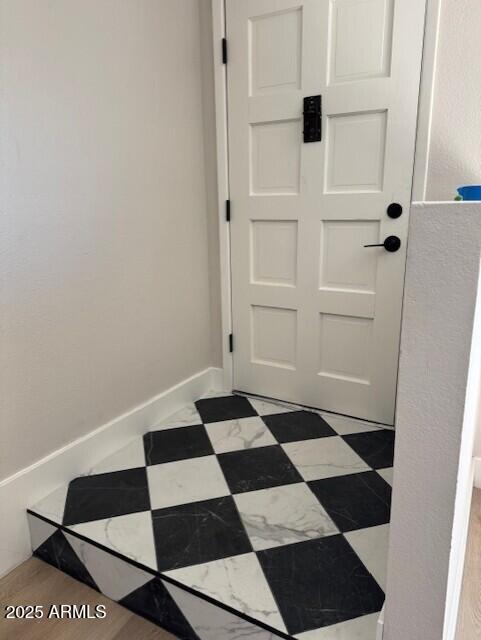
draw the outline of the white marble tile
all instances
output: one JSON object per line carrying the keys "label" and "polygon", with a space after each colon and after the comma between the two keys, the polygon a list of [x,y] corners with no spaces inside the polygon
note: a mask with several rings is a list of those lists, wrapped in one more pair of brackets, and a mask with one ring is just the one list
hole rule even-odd
{"label": "white marble tile", "polygon": [[229,495],[230,492],[216,456],[212,455],[151,466],[147,468],[147,472],[152,509],[156,509]]}
{"label": "white marble tile", "polygon": [[283,448],[302,476],[307,481],[355,473],[370,470],[369,466],[338,436],[282,444]]}
{"label": "white marble tile", "polygon": [[257,412],[260,416],[266,415],[270,415],[289,412],[295,410],[295,407],[291,407],[291,406],[273,402],[270,402],[256,398],[248,397],[249,402]]}
{"label": "white marble tile", "polygon": [[233,496],[254,549],[259,550],[304,541],[338,533],[338,529],[307,486],[302,483],[249,492]]}
{"label": "white marble tile", "polygon": [[233,395],[233,392],[228,390],[209,390],[201,396],[201,399],[224,397],[228,396]]}
{"label": "white marble tile", "polygon": [[345,435],[379,430],[384,428],[383,426],[374,424],[369,422],[323,412],[319,413],[333,429],[340,435]]}
{"label": "white marble tile", "polygon": [[156,555],[153,534],[152,517],[150,511],[125,515],[73,525],[70,529],[80,534],[141,564],[150,568],[157,569]]}
{"label": "white marble tile", "polygon": [[389,467],[391,468],[377,469],[377,473],[383,477],[386,482],[388,482],[392,487],[393,483],[393,467]]}
{"label": "white marble tile", "polygon": [[35,551],[39,547],[57,531],[57,527],[47,523],[41,519],[27,513],[32,551]]}
{"label": "white marble tile", "polygon": [[374,613],[330,626],[302,633],[295,636],[298,640],[376,640],[377,624],[379,613]]}
{"label": "white marble tile", "polygon": [[31,507],[32,511],[44,516],[59,524],[62,524],[68,488],[68,483],[61,486],[41,500]]}
{"label": "white marble tile", "polygon": [[194,404],[190,403],[170,416],[164,419],[158,424],[149,430],[151,431],[156,431],[187,426],[202,424],[202,420]]}
{"label": "white marble tile", "polygon": [[187,592],[180,588],[167,582],[162,582],[198,636],[202,640],[278,640],[279,636],[273,634],[229,612]]}
{"label": "white marble tile", "polygon": [[278,444],[268,428],[260,417],[249,417],[238,419],[206,424],[206,430],[216,453],[221,453]]}
{"label": "white marble tile", "polygon": [[269,625],[275,629],[286,632],[282,618],[255,553],[246,554],[166,572],[167,575],[190,587]]}
{"label": "white marble tile", "polygon": [[344,534],[347,540],[368,570],[375,579],[384,592],[386,588],[387,563],[389,539],[389,524],[388,524],[363,529],[349,532]]}
{"label": "white marble tile", "polygon": [[93,545],[65,532],[64,535],[75,552],[92,577],[102,593],[113,600],[118,601],[136,589],[153,579],[153,575],[137,568],[109,553],[100,549]]}
{"label": "white marble tile", "polygon": [[136,438],[130,443],[90,468],[86,475],[93,475],[118,471],[131,468],[144,467],[146,464],[145,460],[144,447],[142,438]]}

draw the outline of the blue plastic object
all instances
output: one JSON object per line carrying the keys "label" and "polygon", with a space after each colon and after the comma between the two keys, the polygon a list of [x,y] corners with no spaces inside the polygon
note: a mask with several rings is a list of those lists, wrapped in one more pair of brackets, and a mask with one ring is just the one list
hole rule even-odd
{"label": "blue plastic object", "polygon": [[481,185],[470,185],[468,186],[464,186],[457,189],[458,193],[464,201],[481,201]]}

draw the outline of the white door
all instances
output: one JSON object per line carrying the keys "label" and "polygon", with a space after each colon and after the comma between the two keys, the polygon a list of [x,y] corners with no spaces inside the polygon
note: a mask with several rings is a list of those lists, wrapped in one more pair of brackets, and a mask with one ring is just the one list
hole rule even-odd
{"label": "white door", "polygon": [[[414,152],[425,4],[423,0],[226,0],[228,100],[234,353],[234,388],[392,425],[394,416],[403,285]],[[322,140],[303,143],[303,97],[322,95]],[[388,236],[398,236],[402,245],[396,253],[364,245],[382,243]],[[402,216],[391,219],[386,209],[393,202],[403,207]]]}

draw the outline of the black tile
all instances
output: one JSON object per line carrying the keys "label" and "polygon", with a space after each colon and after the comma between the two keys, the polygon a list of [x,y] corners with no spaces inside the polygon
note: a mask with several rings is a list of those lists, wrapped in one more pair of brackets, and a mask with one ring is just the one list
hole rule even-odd
{"label": "black tile", "polygon": [[263,570],[280,610],[289,633],[296,634],[334,624],[379,611],[383,606],[384,596],[382,591],[343,536],[336,535],[320,539],[283,546],[256,552]]}
{"label": "black tile", "polygon": [[163,571],[203,563],[252,551],[252,546],[246,534],[232,496],[227,496],[210,500],[155,510],[152,514],[158,566],[159,571]]}
{"label": "black tile", "polygon": [[309,486],[338,528],[343,532],[380,525],[389,522],[390,514],[391,488],[387,482],[374,471],[341,476],[309,482]]}
{"label": "black tile", "polygon": [[291,442],[337,435],[337,434],[322,417],[315,413],[304,410],[266,416],[262,416],[263,420],[279,443]]}
{"label": "black tile", "polygon": [[70,482],[66,500],[63,524],[68,525],[107,518],[137,512],[145,511],[150,509],[150,499],[147,480],[146,468],[142,467],[109,473],[79,477]]}
{"label": "black tile", "polygon": [[286,454],[280,446],[275,445],[246,450],[224,453],[217,456],[227,482],[232,493],[239,493],[277,486],[285,484],[290,484],[304,481]]}
{"label": "black tile", "polygon": [[381,429],[383,430],[347,435],[342,437],[348,445],[373,469],[379,469],[393,466],[394,448],[395,433],[391,430]]}
{"label": "black tile", "polygon": [[255,416],[259,415],[245,397],[233,395],[235,396],[228,396],[215,398],[203,399],[199,400],[195,404],[203,422],[206,423],[217,422],[242,418]]}
{"label": "black tile", "polygon": [[34,551],[34,555],[58,569],[94,589],[99,591],[98,587],[92,577],[71,546],[61,531],[59,529]]}
{"label": "black tile", "polygon": [[148,465],[153,465],[168,462],[214,454],[214,450],[203,425],[195,425],[178,428],[149,432],[144,435],[144,446],[146,461]]}
{"label": "black tile", "polygon": [[154,578],[119,601],[119,603],[135,613],[147,619],[173,634],[180,640],[199,640],[199,638],[159,578]]}

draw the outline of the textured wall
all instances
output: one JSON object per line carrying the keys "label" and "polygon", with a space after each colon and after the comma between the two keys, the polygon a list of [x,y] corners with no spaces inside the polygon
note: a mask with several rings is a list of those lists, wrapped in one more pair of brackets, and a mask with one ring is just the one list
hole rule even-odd
{"label": "textured wall", "polygon": [[426,199],[436,201],[453,200],[458,186],[465,184],[481,184],[481,37],[481,2],[477,0],[442,0],[437,69],[434,99]]}
{"label": "textured wall", "polygon": [[[481,203],[414,205],[411,215],[404,306],[396,422],[396,446],[386,607],[385,640],[442,640],[452,640],[453,636],[443,636],[444,615],[447,593],[450,624],[455,617],[456,600],[463,560],[465,536],[472,488],[471,469],[476,410],[481,381],[481,316],[474,322],[477,299],[481,245]],[[473,325],[477,330],[473,341]]]}
{"label": "textured wall", "polygon": [[199,0],[48,0],[2,0],[0,50],[2,65],[1,133],[2,137],[0,265],[1,281],[1,389],[0,478],[5,477],[213,363],[210,307],[216,299],[209,289],[209,274],[216,271],[208,258],[205,158],[203,140],[204,117],[201,84]]}

